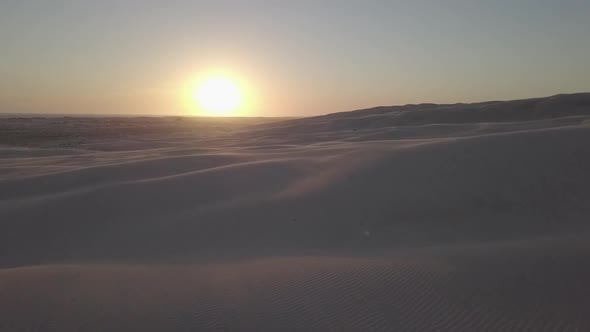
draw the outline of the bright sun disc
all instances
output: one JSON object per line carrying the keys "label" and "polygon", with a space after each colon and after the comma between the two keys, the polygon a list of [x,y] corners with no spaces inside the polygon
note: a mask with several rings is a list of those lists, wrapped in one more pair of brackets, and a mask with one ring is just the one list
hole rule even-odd
{"label": "bright sun disc", "polygon": [[197,89],[194,96],[199,106],[205,114],[215,116],[222,116],[234,114],[240,106],[242,102],[242,95],[240,90],[236,84],[232,80],[224,78],[214,78],[206,80]]}

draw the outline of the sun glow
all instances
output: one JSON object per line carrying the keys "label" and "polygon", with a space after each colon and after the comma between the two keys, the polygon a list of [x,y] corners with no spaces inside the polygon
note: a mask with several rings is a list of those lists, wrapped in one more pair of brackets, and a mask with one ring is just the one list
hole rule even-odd
{"label": "sun glow", "polygon": [[242,91],[236,82],[231,79],[223,77],[214,77],[205,80],[194,89],[193,94],[193,99],[197,104],[202,114],[212,116],[231,116],[236,115],[242,106],[244,97]]}

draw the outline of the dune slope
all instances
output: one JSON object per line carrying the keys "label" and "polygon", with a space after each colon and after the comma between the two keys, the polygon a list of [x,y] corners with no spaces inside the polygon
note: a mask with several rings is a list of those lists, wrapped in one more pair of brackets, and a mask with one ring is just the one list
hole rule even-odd
{"label": "dune slope", "polygon": [[1,118],[0,126],[0,331],[188,331],[199,330],[286,331],[484,331],[582,331],[590,329],[590,228],[590,93],[513,101],[446,105],[424,104],[376,108],[303,119],[272,121],[259,119],[122,118]]}

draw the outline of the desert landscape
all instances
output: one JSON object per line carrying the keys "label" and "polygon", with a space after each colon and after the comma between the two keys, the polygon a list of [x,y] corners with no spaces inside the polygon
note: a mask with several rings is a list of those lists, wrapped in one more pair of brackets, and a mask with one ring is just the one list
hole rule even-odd
{"label": "desert landscape", "polygon": [[0,331],[574,331],[590,331],[590,92],[530,99],[462,104],[423,104],[382,107],[296,119],[272,118],[143,117],[3,115],[0,120]]}

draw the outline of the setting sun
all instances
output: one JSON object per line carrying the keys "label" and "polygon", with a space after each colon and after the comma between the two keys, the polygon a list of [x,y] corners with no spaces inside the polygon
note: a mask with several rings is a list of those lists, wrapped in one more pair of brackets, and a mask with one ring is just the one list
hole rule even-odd
{"label": "setting sun", "polygon": [[210,78],[205,81],[194,90],[193,97],[204,114],[212,116],[228,116],[235,115],[242,104],[243,100],[243,96],[242,92],[236,83],[230,79],[226,78]]}

